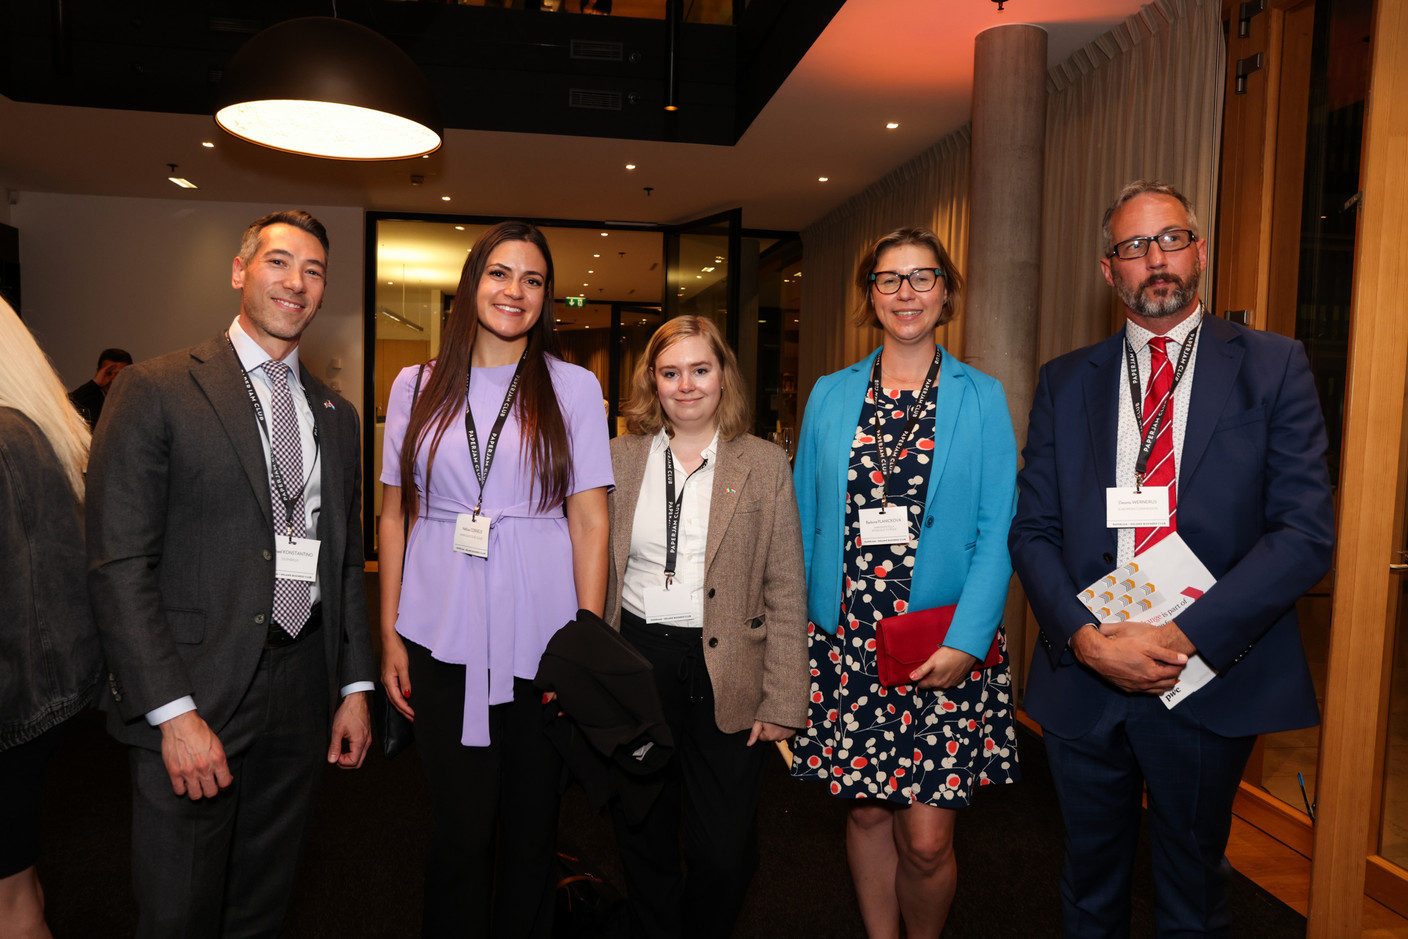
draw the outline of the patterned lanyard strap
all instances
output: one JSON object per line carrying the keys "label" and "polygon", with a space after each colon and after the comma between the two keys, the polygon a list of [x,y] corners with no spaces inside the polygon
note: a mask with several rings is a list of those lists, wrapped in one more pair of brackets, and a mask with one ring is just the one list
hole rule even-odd
{"label": "patterned lanyard strap", "polygon": [[[269,458],[272,478],[279,497],[284,504],[289,536],[293,537],[295,524],[294,513],[295,506],[306,490],[316,468],[320,451],[320,442],[315,419],[313,427],[313,436],[315,448],[314,457],[307,474],[298,490],[290,493],[277,457],[265,413],[249,376],[227,331],[225,337],[232,350],[236,353],[236,361],[240,364],[242,380],[251,403],[258,423],[269,449]],[[304,394],[311,413],[315,413],[311,396],[305,387]]]}
{"label": "patterned lanyard strap", "polygon": [[[1200,327],[1195,327],[1184,339],[1168,393],[1156,412],[1142,437],[1135,467],[1136,481],[1142,482],[1154,446],[1168,408],[1172,401],[1174,392],[1182,378],[1190,360]],[[1127,373],[1136,428],[1143,428],[1142,402],[1143,394],[1139,377],[1136,353],[1126,337],[1125,342]],[[1151,349],[1151,372],[1152,368],[1152,353]]]}
{"label": "patterned lanyard strap", "polygon": [[525,348],[517,366],[486,445],[483,465],[481,470],[477,433],[469,400],[470,377],[473,367],[467,367],[466,380],[466,404],[465,415],[466,433],[473,467],[480,489],[478,501],[471,516],[476,519],[481,511],[484,491],[499,437],[515,400],[520,380],[522,366],[529,352]]}
{"label": "patterned lanyard strap", "polygon": [[871,379],[874,407],[872,420],[881,476],[882,506],[888,508],[888,480],[899,459],[899,455],[916,429],[919,417],[923,411],[929,394],[940,371],[942,350],[936,346],[933,360],[913,406],[908,409],[906,421],[895,442],[893,450],[887,451],[883,441],[883,420],[881,413],[884,407],[882,402],[883,392],[881,380],[881,355],[877,355],[873,365]]}

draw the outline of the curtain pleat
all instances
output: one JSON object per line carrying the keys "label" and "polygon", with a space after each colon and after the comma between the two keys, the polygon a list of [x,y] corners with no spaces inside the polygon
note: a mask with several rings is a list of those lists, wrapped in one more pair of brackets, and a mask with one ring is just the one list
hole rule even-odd
{"label": "curtain pleat", "polygon": [[1048,107],[1043,224],[1042,290],[1038,357],[1041,362],[1106,337],[1122,323],[1122,311],[1100,272],[1100,223],[1105,209],[1124,184],[1143,177],[1173,183],[1193,201],[1204,235],[1209,235],[1215,202],[1225,68],[1220,6],[1210,0],[1156,0],[1117,27],[1082,48],[1048,73]]}

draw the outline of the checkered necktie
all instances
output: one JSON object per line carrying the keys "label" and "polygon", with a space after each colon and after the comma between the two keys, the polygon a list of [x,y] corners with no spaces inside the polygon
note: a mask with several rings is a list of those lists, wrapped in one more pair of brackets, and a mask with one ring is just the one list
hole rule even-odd
{"label": "checkered necktie", "polygon": [[[294,521],[294,535],[301,538],[307,535],[304,508],[301,442],[297,418],[288,383],[289,365],[270,359],[262,365],[271,385],[271,457],[277,460],[286,489],[291,495],[297,488],[297,495],[291,510]],[[276,578],[274,587],[273,614],[275,621],[291,636],[297,636],[308,618],[311,608],[311,584],[305,581]],[[289,533],[285,504],[279,493],[271,468],[269,480],[276,538],[287,538]]]}
{"label": "checkered necktie", "polygon": [[1167,354],[1167,337],[1159,336],[1149,340],[1151,361],[1149,386],[1144,399],[1142,411],[1141,442],[1164,401],[1169,398],[1168,404],[1147,464],[1143,486],[1166,486],[1168,490],[1169,518],[1166,526],[1135,529],[1135,555],[1142,553],[1176,530],[1176,473],[1173,445],[1174,403],[1171,399],[1173,388],[1173,368]]}

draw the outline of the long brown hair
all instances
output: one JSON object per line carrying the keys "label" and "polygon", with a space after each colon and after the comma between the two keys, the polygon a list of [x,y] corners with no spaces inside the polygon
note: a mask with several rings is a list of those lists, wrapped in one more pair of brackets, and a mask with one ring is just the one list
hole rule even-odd
{"label": "long brown hair", "polygon": [[750,404],[743,392],[743,383],[732,348],[727,345],[716,324],[707,318],[691,315],[682,315],[666,321],[652,336],[643,355],[639,358],[633,375],[630,400],[622,409],[628,431],[633,434],[656,435],[663,427],[671,437],[675,432],[661,405],[654,375],[655,364],[659,357],[677,342],[689,337],[698,337],[704,340],[718,361],[721,372],[721,398],[715,417],[721,439],[731,440],[750,429],[752,422]]}
{"label": "long brown hair", "polygon": [[439,355],[431,362],[434,366],[411,412],[399,456],[402,508],[407,519],[418,514],[418,493],[414,480],[415,455],[430,435],[426,477],[427,492],[438,446],[447,428],[460,417],[464,399],[464,382],[459,376],[467,373],[479,327],[477,293],[492,252],[504,242],[527,241],[541,252],[547,266],[541,312],[530,332],[514,409],[525,445],[521,454],[523,466],[532,476],[541,511],[565,500],[570,476],[569,440],[549,370],[549,357],[560,358],[560,348],[555,329],[553,298],[553,263],[547,240],[536,227],[521,221],[505,221],[486,230],[475,242],[466,260],[451,309]]}

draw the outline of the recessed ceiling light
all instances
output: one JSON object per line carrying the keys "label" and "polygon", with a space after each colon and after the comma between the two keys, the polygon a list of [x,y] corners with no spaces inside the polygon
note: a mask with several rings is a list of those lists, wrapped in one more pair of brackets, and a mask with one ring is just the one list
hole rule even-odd
{"label": "recessed ceiling light", "polygon": [[451,196],[447,195],[442,195],[441,200],[446,202],[451,201]]}
{"label": "recessed ceiling light", "polygon": [[201,145],[205,148],[214,148],[215,145],[213,141],[203,141]]}
{"label": "recessed ceiling light", "polygon": [[388,280],[387,285],[394,285],[394,281],[389,281]]}
{"label": "recessed ceiling light", "polygon": [[891,130],[896,129],[900,126],[898,122],[888,122],[885,126],[886,128]]}
{"label": "recessed ceiling light", "polygon": [[589,284],[585,282],[581,285],[584,287],[590,286],[589,285]]}
{"label": "recessed ceiling light", "polygon": [[825,176],[818,176],[818,182],[824,183],[829,181],[829,177]]}
{"label": "recessed ceiling light", "polygon": [[179,187],[185,189],[198,189],[197,185],[186,178],[177,175],[177,164],[172,163],[168,165],[170,172],[168,180]]}
{"label": "recessed ceiling light", "polygon": [[696,279],[702,279],[702,274],[698,274],[697,276],[696,274]]}
{"label": "recessed ceiling light", "polygon": [[589,274],[594,274],[594,270],[590,270],[590,269],[586,272]]}
{"label": "recessed ceiling light", "polygon": [[636,169],[636,164],[632,163],[628,163],[624,165],[628,171]]}
{"label": "recessed ceiling light", "polygon": [[421,158],[424,159],[428,159],[430,158],[429,154],[422,154]]}
{"label": "recessed ceiling light", "polygon": [[594,253],[593,256],[595,258],[600,258],[600,254],[598,253]]}
{"label": "recessed ceiling light", "polygon": [[600,233],[601,237],[606,237],[608,236],[608,232],[602,232]]}
{"label": "recessed ceiling light", "polygon": [[464,226],[460,225],[456,225],[454,229],[458,231],[462,231],[464,230]]}

